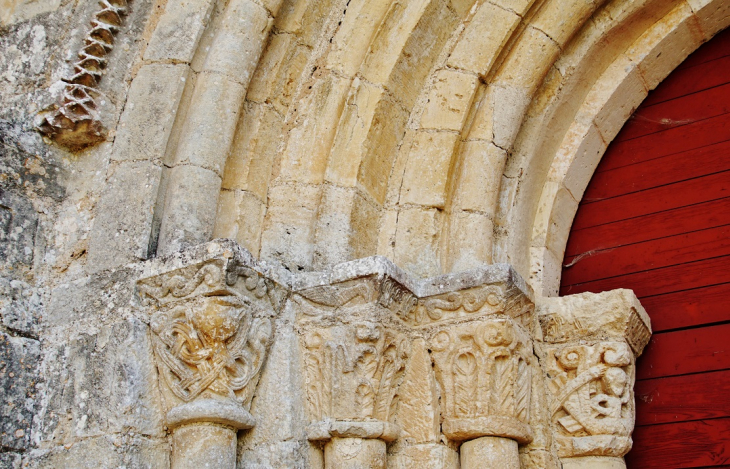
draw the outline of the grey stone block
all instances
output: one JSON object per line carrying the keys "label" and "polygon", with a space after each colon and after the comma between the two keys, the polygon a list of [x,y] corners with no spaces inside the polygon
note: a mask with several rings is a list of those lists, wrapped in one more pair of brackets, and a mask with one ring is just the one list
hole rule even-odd
{"label": "grey stone block", "polygon": [[[162,432],[156,369],[152,361],[152,351],[146,324],[130,319],[109,326],[103,325],[93,332],[76,334],[66,333],[68,339],[63,343],[50,348],[44,359],[43,371],[46,379],[43,407],[39,425],[39,439],[58,444],[102,434],[130,432],[136,434],[161,436]],[[57,335],[63,335],[63,331],[57,331]]]}
{"label": "grey stone block", "polygon": [[0,317],[4,326],[8,328],[19,332],[23,334],[34,336],[38,336],[39,323],[41,315],[42,301],[41,295],[38,289],[22,281],[14,280],[6,278],[0,278]]}
{"label": "grey stone block", "polygon": [[3,404],[0,408],[0,443],[3,447],[15,450],[26,450],[30,445],[31,427],[36,408],[38,374],[37,369],[40,356],[40,343],[36,340],[13,336],[0,332],[0,400]]}

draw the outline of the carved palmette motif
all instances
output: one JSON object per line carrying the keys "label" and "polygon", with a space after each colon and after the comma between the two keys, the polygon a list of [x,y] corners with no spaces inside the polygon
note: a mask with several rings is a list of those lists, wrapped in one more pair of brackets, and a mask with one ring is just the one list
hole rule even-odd
{"label": "carved palmette motif", "polygon": [[431,339],[430,346],[434,360],[437,378],[442,390],[443,415],[447,418],[464,419],[500,415],[528,423],[531,391],[531,348],[523,333],[509,319],[490,319],[439,331]]}
{"label": "carved palmette motif", "polygon": [[595,345],[575,345],[548,350],[549,379],[548,384],[552,397],[551,416],[558,433],[558,443],[561,456],[598,455],[621,456],[631,448],[630,436],[634,425],[634,408],[633,393],[634,371],[633,356],[626,342],[601,342]]}

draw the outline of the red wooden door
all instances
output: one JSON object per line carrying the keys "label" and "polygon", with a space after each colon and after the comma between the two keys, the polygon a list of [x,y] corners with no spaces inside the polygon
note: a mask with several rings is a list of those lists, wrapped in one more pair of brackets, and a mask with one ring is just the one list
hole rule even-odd
{"label": "red wooden door", "polygon": [[636,389],[637,417],[633,448],[626,458],[629,469],[730,467],[730,30],[726,30],[694,53],[648,96],[608,149],[590,183],[575,218],[566,251],[560,295],[589,291],[597,292],[618,288],[633,289],[651,317],[654,335],[638,364]]}

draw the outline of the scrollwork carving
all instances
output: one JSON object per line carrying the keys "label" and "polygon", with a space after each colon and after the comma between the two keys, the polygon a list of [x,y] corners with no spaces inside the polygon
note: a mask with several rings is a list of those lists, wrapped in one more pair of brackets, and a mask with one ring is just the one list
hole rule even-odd
{"label": "scrollwork carving", "polygon": [[594,345],[575,345],[549,350],[549,374],[552,378],[547,382],[552,395],[551,415],[558,433],[559,455],[567,457],[591,455],[612,456],[623,456],[631,447],[630,437],[634,424],[634,413],[633,390],[634,375],[633,354],[625,342],[604,342]]}
{"label": "scrollwork carving", "polygon": [[504,311],[503,293],[499,287],[489,285],[470,289],[452,292],[423,299],[406,319],[411,325],[420,326],[458,318],[467,317],[479,313],[494,313]]}
{"label": "scrollwork carving", "polygon": [[155,313],[150,323],[154,334],[154,348],[159,361],[160,371],[167,385],[174,395],[184,402],[189,402],[205,392],[242,403],[250,401],[252,390],[249,385],[258,374],[265,357],[267,344],[271,336],[272,323],[266,318],[257,318],[252,315],[252,304],[248,298],[233,296],[204,297],[192,302]]}

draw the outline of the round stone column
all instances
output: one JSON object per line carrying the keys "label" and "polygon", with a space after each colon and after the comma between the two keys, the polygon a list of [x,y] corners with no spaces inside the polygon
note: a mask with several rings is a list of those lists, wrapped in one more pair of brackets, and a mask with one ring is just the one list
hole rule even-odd
{"label": "round stone column", "polygon": [[253,428],[255,422],[252,416],[244,408],[225,401],[210,399],[201,399],[172,408],[168,413],[166,421],[173,434],[171,469],[197,469],[207,467],[221,469],[236,469],[237,430]]}
{"label": "round stone column", "polygon": [[509,438],[487,436],[464,442],[460,448],[460,455],[461,469],[520,469],[518,446],[517,441]]}
{"label": "round stone column", "polygon": [[385,469],[387,460],[386,449],[386,442],[379,439],[347,438],[334,437],[325,444],[324,456],[325,458],[325,469]]}

